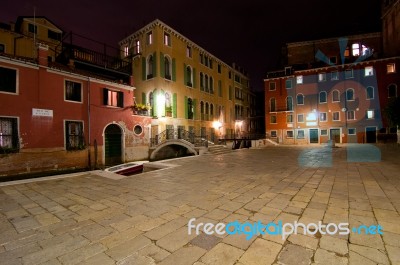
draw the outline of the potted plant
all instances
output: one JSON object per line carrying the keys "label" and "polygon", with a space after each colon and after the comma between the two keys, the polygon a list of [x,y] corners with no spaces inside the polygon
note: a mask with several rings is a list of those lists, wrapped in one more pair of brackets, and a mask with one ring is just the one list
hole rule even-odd
{"label": "potted plant", "polygon": [[170,106],[165,108],[165,113],[166,115],[164,116],[168,117],[172,117],[172,107]]}
{"label": "potted plant", "polygon": [[148,115],[148,111],[151,109],[150,105],[140,104],[135,103],[132,107],[132,109],[134,113],[134,114],[141,115]]}

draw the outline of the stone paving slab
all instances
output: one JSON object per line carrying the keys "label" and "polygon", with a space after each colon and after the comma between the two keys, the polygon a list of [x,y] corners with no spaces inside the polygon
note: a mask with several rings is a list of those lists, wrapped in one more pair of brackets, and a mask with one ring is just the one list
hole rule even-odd
{"label": "stone paving slab", "polygon": [[[381,161],[359,160],[354,155],[347,162],[348,149],[346,145],[331,149],[317,145],[313,146],[278,146],[256,149],[246,149],[224,154],[200,156],[156,162],[163,169],[129,177],[120,177],[98,171],[14,182],[0,183],[0,264],[194,264],[198,265],[223,264],[247,265],[252,264],[368,264],[400,264],[400,147],[393,145],[379,146]],[[302,222],[306,225],[336,223],[349,223],[349,229],[380,224],[383,233],[361,234],[352,231],[345,235],[321,233],[311,227],[310,234],[304,235],[305,227],[298,226],[298,234],[291,234],[282,239],[281,235],[257,234],[248,240],[246,233],[239,235],[216,234],[206,235],[204,224],[228,223],[237,221],[244,224],[276,222],[291,223]],[[195,217],[194,225],[204,225],[198,236],[194,230],[188,235],[188,221]]]}

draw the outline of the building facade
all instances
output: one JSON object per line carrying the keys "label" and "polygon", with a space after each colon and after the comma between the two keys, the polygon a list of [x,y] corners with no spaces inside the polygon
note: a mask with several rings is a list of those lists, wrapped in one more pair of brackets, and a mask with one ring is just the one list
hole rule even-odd
{"label": "building facade", "polygon": [[152,118],[152,138],[165,131],[174,132],[182,132],[187,131],[205,137],[214,142],[220,138],[231,138],[244,136],[255,130],[255,122],[251,120],[254,111],[255,97],[250,89],[249,78],[243,70],[235,65],[230,66],[159,20],[155,20],[141,29],[120,41],[121,53],[122,58],[133,57],[133,75],[137,77],[135,81],[136,93],[135,100],[136,104],[142,104],[152,108],[149,114]]}
{"label": "building facade", "polygon": [[381,38],[380,32],[370,34],[357,35],[336,39],[324,39],[315,41],[291,43],[286,45],[287,57],[287,65],[284,70],[268,73],[265,82],[266,131],[268,136],[282,143],[295,144],[325,143],[332,139],[337,143],[376,143],[379,133],[395,133],[397,128],[390,128],[381,111],[390,99],[399,95],[398,87],[400,83],[398,69],[400,57],[382,57]]}
{"label": "building facade", "polygon": [[383,39],[382,37],[383,42],[384,50],[386,56],[400,56],[400,0],[382,0],[382,15]]}

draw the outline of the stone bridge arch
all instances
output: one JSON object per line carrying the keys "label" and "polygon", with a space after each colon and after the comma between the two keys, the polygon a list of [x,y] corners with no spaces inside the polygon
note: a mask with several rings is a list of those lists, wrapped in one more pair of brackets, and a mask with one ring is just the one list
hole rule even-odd
{"label": "stone bridge arch", "polygon": [[171,140],[167,140],[160,144],[151,152],[150,156],[150,160],[154,160],[158,152],[164,148],[165,147],[171,145],[177,145],[185,147],[189,152],[195,154],[193,155],[197,155],[198,154],[194,146],[194,145],[187,141],[182,139],[169,139]]}

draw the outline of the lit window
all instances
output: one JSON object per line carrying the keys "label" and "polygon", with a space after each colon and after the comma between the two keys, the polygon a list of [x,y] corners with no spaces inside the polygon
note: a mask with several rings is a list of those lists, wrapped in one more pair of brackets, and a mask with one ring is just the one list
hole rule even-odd
{"label": "lit window", "polygon": [[332,120],[335,121],[340,121],[340,113],[338,112],[333,112],[332,115]]}
{"label": "lit window", "polygon": [[171,38],[170,34],[166,33],[164,33],[164,45],[171,46]]}
{"label": "lit window", "polygon": [[146,42],[149,46],[150,45],[153,43],[153,36],[151,31],[147,33],[146,38]]}
{"label": "lit window", "polygon": [[336,72],[332,72],[331,75],[331,80],[339,80],[339,75],[338,71],[334,71]]}
{"label": "lit window", "polygon": [[326,129],[321,129],[320,134],[322,136],[327,136],[328,134],[328,130]]}
{"label": "lit window", "polygon": [[372,76],[374,75],[374,71],[372,66],[368,66],[366,67],[365,68],[365,76]]}
{"label": "lit window", "polygon": [[285,81],[285,85],[287,89],[291,89],[292,87],[292,80],[289,79]]}
{"label": "lit window", "polygon": [[187,57],[191,58],[192,56],[192,48],[189,46],[187,46],[186,53]]}
{"label": "lit window", "polygon": [[304,105],[304,95],[302,94],[298,94],[297,97],[297,105]]}
{"label": "lit window", "polygon": [[353,70],[352,69],[348,69],[346,70],[345,71],[345,78],[348,79],[353,78]]}
{"label": "lit window", "polygon": [[305,137],[304,130],[298,130],[297,133],[297,138],[300,139],[304,139]]}
{"label": "lit window", "polygon": [[325,91],[321,91],[319,94],[319,103],[327,103],[327,92]]}
{"label": "lit window", "polygon": [[326,81],[326,73],[319,73],[318,76],[318,81],[321,82]]}
{"label": "lit window", "polygon": [[124,57],[127,57],[129,54],[129,47],[128,46],[124,46]]}
{"label": "lit window", "polygon": [[347,120],[355,120],[355,111],[351,110],[353,111],[348,111],[347,114]]}
{"label": "lit window", "polygon": [[356,129],[354,128],[349,128],[348,130],[348,134],[351,135],[356,135]]}
{"label": "lit window", "polygon": [[270,82],[269,85],[269,90],[271,91],[275,91],[276,89],[276,83],[274,82]]}
{"label": "lit window", "polygon": [[354,99],[354,90],[350,88],[351,89],[347,89],[346,92],[346,100],[349,101],[353,101]]}
{"label": "lit window", "polygon": [[321,122],[326,122],[327,120],[327,113],[325,112],[321,112],[323,113],[320,113],[319,117]]}
{"label": "lit window", "polygon": [[355,56],[359,56],[360,54],[360,45],[357,43],[353,44],[352,45],[352,55]]}
{"label": "lit window", "polygon": [[370,86],[368,88],[367,86],[366,93],[366,99],[374,99],[374,88]]}
{"label": "lit window", "polygon": [[104,105],[109,106],[118,107],[122,108],[124,99],[123,98],[123,92],[119,91],[110,90],[106,88],[104,88],[103,94],[104,92],[104,97],[103,99]]}
{"label": "lit window", "polygon": [[288,138],[293,138],[293,131],[291,130],[289,131],[287,131],[286,136]]}
{"label": "lit window", "polygon": [[277,122],[276,115],[271,115],[270,118],[270,123],[272,124],[276,124]]}
{"label": "lit window", "polygon": [[340,94],[338,90],[334,90],[332,93],[332,102],[339,102],[340,100]]}
{"label": "lit window", "polygon": [[139,40],[135,40],[134,42],[133,53],[135,54],[139,54],[140,52],[140,42]]}
{"label": "lit window", "polygon": [[367,119],[374,119],[375,115],[374,116],[375,112],[374,110],[367,110]]}
{"label": "lit window", "polygon": [[395,67],[395,63],[390,63],[392,64],[388,64],[387,67],[387,73],[395,73],[396,71]]}
{"label": "lit window", "polygon": [[75,82],[67,80],[65,80],[65,100],[67,101],[82,102],[82,84],[80,83]]}
{"label": "lit window", "polygon": [[304,114],[298,114],[297,117],[297,122],[302,123],[304,122]]}
{"label": "lit window", "polygon": [[303,77],[304,76],[300,75],[296,77],[296,83],[299,84],[303,84]]}
{"label": "lit window", "polygon": [[273,130],[275,131],[270,131],[270,134],[272,138],[276,138],[277,136],[277,131]]}

